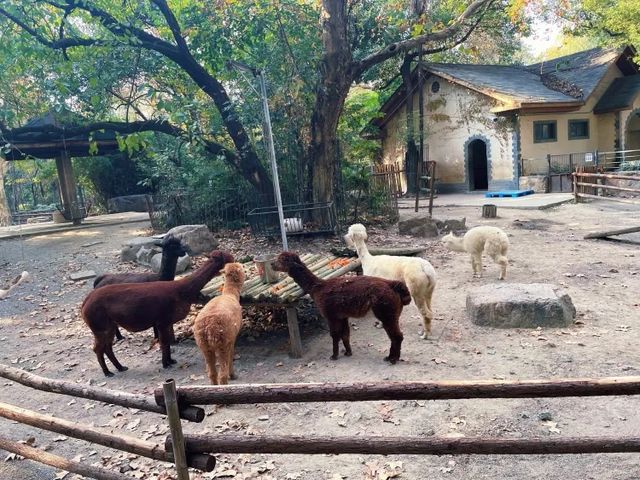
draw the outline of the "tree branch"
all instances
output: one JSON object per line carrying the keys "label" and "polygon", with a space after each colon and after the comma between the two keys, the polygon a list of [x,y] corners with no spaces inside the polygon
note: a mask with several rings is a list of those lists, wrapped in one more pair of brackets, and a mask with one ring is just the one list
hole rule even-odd
{"label": "tree branch", "polygon": [[[141,110],[133,103],[133,99],[131,94],[128,99],[121,95],[117,93],[114,89],[108,88],[107,91],[115,97],[122,101],[124,106],[130,107],[134,109],[134,110],[143,120],[147,121],[147,118]],[[131,92],[133,94],[133,88]]]}
{"label": "tree branch", "polygon": [[88,38],[71,38],[65,37],[58,40],[50,40],[42,35],[23,21],[6,10],[0,7],[0,14],[14,23],[30,35],[37,41],[43,45],[56,50],[79,46],[89,46],[101,44],[100,40]]}
{"label": "tree branch", "polygon": [[[439,31],[418,36],[391,44],[357,62],[354,62],[353,68],[355,73],[354,78],[358,77],[368,69],[402,52],[407,52],[412,50],[423,44],[440,42],[449,40],[455,37],[465,25],[465,21],[479,13],[483,14],[491,5],[496,0],[475,0],[451,25]],[[468,37],[468,36],[473,29],[464,36]],[[458,40],[455,44],[461,43]],[[439,47],[434,47],[440,51]]]}
{"label": "tree branch", "polygon": [[185,40],[182,36],[180,27],[178,21],[165,0],[149,0],[158,7],[165,19],[170,29],[178,47],[182,51],[188,51],[188,47]]}

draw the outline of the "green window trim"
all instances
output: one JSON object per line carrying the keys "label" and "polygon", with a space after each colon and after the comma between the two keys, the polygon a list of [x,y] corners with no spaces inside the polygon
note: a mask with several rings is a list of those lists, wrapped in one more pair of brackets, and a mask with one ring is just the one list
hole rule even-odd
{"label": "green window trim", "polygon": [[545,120],[543,121],[533,121],[533,139],[534,143],[540,143],[557,142],[557,120]]}
{"label": "green window trim", "polygon": [[[590,137],[589,119],[575,119],[573,120],[568,120],[568,140],[589,139]],[[576,125],[583,125],[585,128],[581,129]]]}

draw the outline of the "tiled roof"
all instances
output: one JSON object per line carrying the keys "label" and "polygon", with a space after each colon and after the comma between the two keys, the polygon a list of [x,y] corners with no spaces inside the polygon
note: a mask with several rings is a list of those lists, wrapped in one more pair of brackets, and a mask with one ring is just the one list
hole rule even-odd
{"label": "tiled roof", "polygon": [[425,68],[430,72],[461,83],[470,88],[475,89],[491,96],[506,97],[519,103],[562,102],[574,102],[575,98],[560,92],[549,89],[542,82],[540,76],[533,73],[522,67],[512,66],[490,65],[454,64],[427,64]]}
{"label": "tiled roof", "polygon": [[631,75],[633,76],[622,77],[615,79],[600,99],[594,108],[594,113],[602,113],[625,109],[630,107],[633,103],[634,98],[640,93],[640,75]]}

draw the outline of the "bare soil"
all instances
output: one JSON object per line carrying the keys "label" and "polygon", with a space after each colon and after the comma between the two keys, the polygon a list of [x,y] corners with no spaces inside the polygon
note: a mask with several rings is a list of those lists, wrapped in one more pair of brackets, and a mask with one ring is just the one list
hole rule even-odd
{"label": "bare soil", "polygon": [[[589,204],[568,204],[545,211],[498,209],[499,219],[480,219],[480,208],[438,208],[433,215],[440,219],[466,217],[468,226],[487,224],[499,226],[509,233],[511,244],[507,282],[547,282],[565,286],[578,311],[575,325],[564,329],[504,330],[477,327],[466,319],[465,302],[468,288],[497,281],[498,267],[486,259],[483,279],[473,279],[468,255],[446,251],[437,241],[397,236],[397,227],[369,229],[370,246],[426,245],[425,255],[438,271],[432,339],[420,340],[421,320],[413,303],[404,309],[401,322],[405,337],[401,362],[393,366],[382,361],[390,343],[372,317],[352,320],[353,357],[329,361],[331,342],[325,322],[315,316],[311,303],[302,310],[302,333],[305,355],[301,360],[288,357],[287,332],[282,315],[251,311],[237,349],[237,383],[468,379],[530,379],[640,375],[640,237],[629,235],[616,242],[583,240],[585,232],[640,225],[640,210],[603,202]],[[182,340],[171,349],[178,364],[169,370],[163,370],[151,332],[129,335],[115,347],[116,355],[130,370],[105,379],[92,352],[92,335],[79,316],[79,305],[91,288],[92,280],[73,282],[67,278],[73,271],[91,269],[97,272],[132,269],[117,260],[121,241],[147,232],[145,223],[96,228],[0,242],[0,283],[27,269],[34,281],[20,286],[0,304],[0,362],[44,376],[146,394],[170,376],[182,385],[206,384],[203,359],[186,327],[181,327]],[[640,436],[640,398],[592,398],[430,401],[248,405],[208,409],[204,424],[184,424],[186,431],[211,433],[421,436],[494,436],[507,438],[612,435]],[[338,479],[465,479],[629,480],[640,478],[640,454],[480,456],[256,455],[219,455],[216,471],[209,474],[192,473],[192,478],[279,479],[295,480]],[[162,443],[168,429],[162,416],[41,392],[0,379],[0,401]],[[52,453],[103,465],[143,479],[172,479],[170,467],[0,419],[3,435],[19,441],[35,436],[36,446],[47,446]],[[242,231],[221,233],[221,246],[239,256],[278,251],[278,242],[259,240]],[[0,479],[54,479],[63,475],[23,460],[0,463]],[[343,246],[340,239],[291,239],[290,249],[303,252]]]}

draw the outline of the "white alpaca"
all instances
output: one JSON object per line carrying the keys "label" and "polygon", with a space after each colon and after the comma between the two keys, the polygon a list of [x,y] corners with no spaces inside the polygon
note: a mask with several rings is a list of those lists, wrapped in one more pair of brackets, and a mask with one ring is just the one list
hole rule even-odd
{"label": "white alpaca", "polygon": [[431,308],[432,297],[436,282],[435,270],[427,260],[422,258],[385,255],[370,255],[366,245],[367,235],[366,228],[361,224],[354,224],[349,227],[348,232],[344,237],[347,245],[355,247],[362,265],[364,275],[380,277],[391,280],[404,281],[408,288],[413,299],[423,318],[424,332],[420,337],[426,339],[431,331],[431,322],[433,315]]}
{"label": "white alpaca", "polygon": [[501,267],[499,278],[501,280],[505,279],[508,262],[507,253],[509,246],[509,241],[506,233],[499,228],[491,226],[479,226],[471,229],[462,237],[457,237],[451,233],[444,236],[442,241],[450,250],[464,252],[468,252],[471,257],[471,261],[474,277],[482,277],[482,255],[483,251],[493,259],[495,263],[499,264]]}

